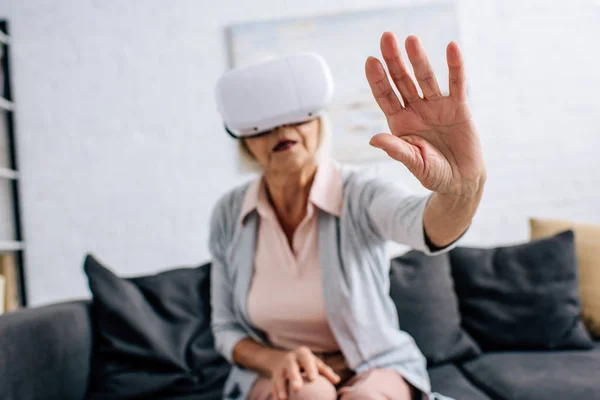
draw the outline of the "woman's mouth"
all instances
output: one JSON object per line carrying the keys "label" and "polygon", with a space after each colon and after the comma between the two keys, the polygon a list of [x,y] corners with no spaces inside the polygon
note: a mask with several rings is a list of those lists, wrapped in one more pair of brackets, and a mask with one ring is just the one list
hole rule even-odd
{"label": "woman's mouth", "polygon": [[296,145],[296,141],[290,140],[280,140],[277,145],[273,147],[273,152],[277,152],[284,151],[290,149],[295,143]]}

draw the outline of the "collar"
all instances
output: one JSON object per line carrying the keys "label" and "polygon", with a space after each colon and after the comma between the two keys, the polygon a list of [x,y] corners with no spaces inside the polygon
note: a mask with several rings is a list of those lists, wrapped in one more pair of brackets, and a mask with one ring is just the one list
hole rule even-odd
{"label": "collar", "polygon": [[[309,194],[309,202],[320,209],[337,217],[341,216],[343,197],[343,182],[338,163],[331,159],[327,159],[319,163]],[[250,184],[246,192],[239,221],[243,221],[247,215],[256,210],[261,214],[270,213],[274,215],[271,205],[269,203],[263,175]]]}

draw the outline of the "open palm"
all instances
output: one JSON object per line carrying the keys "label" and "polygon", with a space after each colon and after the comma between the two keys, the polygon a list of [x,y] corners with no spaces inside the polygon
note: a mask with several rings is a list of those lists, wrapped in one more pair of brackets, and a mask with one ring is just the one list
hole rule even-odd
{"label": "open palm", "polygon": [[439,193],[465,196],[474,193],[486,173],[478,134],[466,101],[466,86],[463,59],[457,43],[451,41],[446,52],[449,71],[449,96],[442,95],[433,71],[421,42],[416,36],[409,36],[405,42],[407,54],[424,97],[421,97],[413,80],[407,71],[401,56],[395,36],[386,31],[381,37],[381,51],[389,71],[391,79],[400,94],[401,101],[392,88],[386,72],[381,62],[372,56],[367,59],[365,67],[366,76],[376,101],[386,117],[391,134],[377,134],[371,140],[371,145],[382,149],[392,158],[403,163],[416,178],[428,189]]}

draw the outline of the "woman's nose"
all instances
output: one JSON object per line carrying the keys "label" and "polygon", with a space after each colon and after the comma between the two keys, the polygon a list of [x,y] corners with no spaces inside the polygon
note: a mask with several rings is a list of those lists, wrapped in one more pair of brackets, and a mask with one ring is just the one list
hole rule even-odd
{"label": "woman's nose", "polygon": [[279,133],[284,134],[289,131],[293,131],[295,127],[291,125],[282,125],[276,128],[276,132]]}

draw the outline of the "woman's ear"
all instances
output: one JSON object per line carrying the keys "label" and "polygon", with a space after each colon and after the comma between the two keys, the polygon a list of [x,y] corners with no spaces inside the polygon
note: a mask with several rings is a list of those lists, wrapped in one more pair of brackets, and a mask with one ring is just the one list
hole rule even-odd
{"label": "woman's ear", "polygon": [[262,171],[262,167],[254,155],[250,150],[245,138],[238,138],[237,143],[238,155],[240,159],[240,167],[242,172],[250,172],[254,173]]}
{"label": "woman's ear", "polygon": [[246,138],[242,138],[238,139],[240,141],[240,145],[248,154],[250,156],[253,158],[255,158],[253,153],[251,152],[246,140]]}

